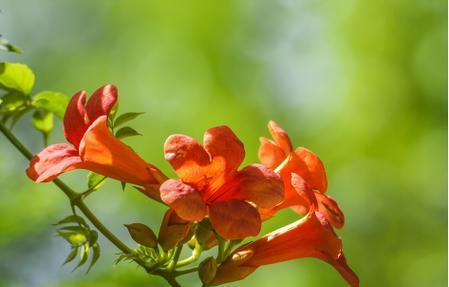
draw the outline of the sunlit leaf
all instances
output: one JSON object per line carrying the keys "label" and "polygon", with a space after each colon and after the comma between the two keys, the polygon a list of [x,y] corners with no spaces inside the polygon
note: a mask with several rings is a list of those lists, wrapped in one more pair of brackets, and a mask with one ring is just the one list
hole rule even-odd
{"label": "sunlit leaf", "polygon": [[88,188],[91,190],[96,190],[100,188],[105,182],[106,177],[100,174],[98,174],[93,172],[89,172],[87,178],[88,176]]}
{"label": "sunlit leaf", "polygon": [[126,123],[136,118],[140,115],[145,114],[141,112],[139,113],[134,112],[130,112],[128,113],[123,114],[119,116],[118,116],[114,123],[114,127],[117,127]]}
{"label": "sunlit leaf", "polygon": [[0,87],[7,90],[17,91],[26,95],[30,94],[31,91],[34,85],[35,78],[34,74],[31,69],[27,66],[23,64],[15,63],[8,63],[4,62],[0,64]]}
{"label": "sunlit leaf", "polygon": [[73,246],[78,246],[86,242],[87,240],[86,236],[84,234],[75,232],[70,232],[58,231],[58,234],[65,239]]}
{"label": "sunlit leaf", "polygon": [[32,123],[35,128],[46,136],[48,136],[51,132],[54,126],[53,119],[53,114],[49,112],[41,110],[37,110],[33,113],[32,118]]}
{"label": "sunlit leaf", "polygon": [[117,138],[122,139],[128,137],[134,136],[141,135],[141,134],[132,128],[127,126],[118,130],[115,135]]}
{"label": "sunlit leaf", "polygon": [[65,111],[69,102],[70,98],[67,96],[61,93],[49,91],[44,91],[35,95],[32,99],[31,103],[34,107],[46,110],[55,114],[59,118],[63,119]]}
{"label": "sunlit leaf", "polygon": [[88,244],[84,244],[86,245],[83,245],[81,258],[79,262],[74,268],[72,271],[72,272],[79,268],[80,267],[84,264],[85,264],[88,258],[90,253],[90,249]]}

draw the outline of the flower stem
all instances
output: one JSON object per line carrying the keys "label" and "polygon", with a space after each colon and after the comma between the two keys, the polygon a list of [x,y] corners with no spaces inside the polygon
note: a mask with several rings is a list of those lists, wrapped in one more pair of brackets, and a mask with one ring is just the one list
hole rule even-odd
{"label": "flower stem", "polygon": [[201,255],[202,249],[201,245],[198,243],[197,242],[191,256],[190,257],[180,261],[179,260],[175,267],[181,267],[192,263],[199,259],[200,255]]}

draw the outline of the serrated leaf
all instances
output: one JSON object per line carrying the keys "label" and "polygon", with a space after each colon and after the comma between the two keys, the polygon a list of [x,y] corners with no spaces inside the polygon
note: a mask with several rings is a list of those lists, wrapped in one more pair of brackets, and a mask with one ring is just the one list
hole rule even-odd
{"label": "serrated leaf", "polygon": [[141,135],[143,134],[141,134],[132,128],[128,126],[127,126],[118,130],[115,135],[117,138],[121,139],[133,136]]}
{"label": "serrated leaf", "polygon": [[145,113],[141,112],[138,112],[140,113],[134,112],[130,112],[128,113],[123,114],[119,116],[118,116],[114,123],[114,127],[117,127],[126,123],[134,119],[143,114]]}
{"label": "serrated leaf", "polygon": [[44,91],[35,95],[32,99],[31,103],[34,107],[38,108],[43,109],[54,114],[61,119],[63,119],[64,115],[70,99],[69,97],[61,93],[50,91]]}
{"label": "serrated leaf", "polygon": [[85,264],[88,258],[90,253],[90,249],[88,245],[86,244],[84,245],[82,250],[83,250],[80,261],[79,262],[72,271],[73,272],[80,267]]}
{"label": "serrated leaf", "polygon": [[94,230],[90,230],[89,233],[89,242],[88,242],[90,246],[92,246],[96,244],[98,239],[98,233]]}
{"label": "serrated leaf", "polygon": [[90,263],[88,268],[86,272],[86,274],[88,273],[98,260],[100,256],[101,252],[100,247],[98,244],[93,244],[92,247],[93,255]]}
{"label": "serrated leaf", "polygon": [[104,184],[106,177],[100,174],[95,173],[93,172],[89,172],[87,178],[88,176],[88,188],[91,190],[96,190],[98,189]]}
{"label": "serrated leaf", "polygon": [[154,232],[147,226],[141,223],[133,223],[131,224],[125,224],[125,226],[128,230],[129,233],[135,242],[150,248],[155,248],[157,245],[157,238]]}
{"label": "serrated leaf", "polygon": [[26,95],[30,94],[31,91],[34,85],[35,79],[34,73],[32,71],[29,67],[23,64],[15,63],[8,63],[4,62],[0,64],[0,87],[6,90],[11,91],[17,91]]}
{"label": "serrated leaf", "polygon": [[46,136],[50,134],[54,126],[53,118],[53,114],[49,112],[41,110],[37,110],[33,113],[32,118],[32,123],[35,128]]}
{"label": "serrated leaf", "polygon": [[58,234],[65,239],[73,246],[78,246],[86,242],[87,240],[86,236],[83,234],[74,232],[70,232],[58,231]]}
{"label": "serrated leaf", "polygon": [[78,248],[73,246],[71,251],[66,258],[63,264],[61,265],[64,265],[72,261],[76,258],[76,256],[78,253]]}
{"label": "serrated leaf", "polygon": [[78,223],[84,226],[88,226],[87,225],[85,221],[82,217],[75,215],[69,215],[55,224],[53,225],[60,225],[70,223]]}

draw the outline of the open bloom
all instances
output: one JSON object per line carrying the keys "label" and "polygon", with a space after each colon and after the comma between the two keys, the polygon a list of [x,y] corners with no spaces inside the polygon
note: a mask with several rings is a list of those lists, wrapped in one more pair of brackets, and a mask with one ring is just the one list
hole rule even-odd
{"label": "open bloom", "polygon": [[249,275],[261,266],[299,258],[313,257],[324,261],[333,266],[352,287],[359,286],[359,280],[357,276],[346,263],[342,250],[342,242],[337,236],[328,222],[320,212],[315,212],[312,208],[306,216],[298,221],[286,226],[266,235],[258,240],[248,244],[238,249],[218,268],[216,276],[211,285],[218,285],[243,279]]}
{"label": "open bloom", "polygon": [[86,105],[86,91],[81,91],[74,95],[68,105],[64,118],[64,132],[66,139],[72,144],[61,143],[48,146],[31,160],[27,175],[33,180],[39,182],[47,182],[52,180],[62,173],[75,169],[86,169],[119,180],[139,185],[150,184],[156,184],[166,177],[155,167],[147,163],[128,146],[113,136],[108,127],[108,116],[117,100],[117,90],[115,86],[109,84],[99,88],[92,95]]}
{"label": "open bloom", "polygon": [[239,171],[237,170],[244,158],[245,153],[243,145],[233,132],[227,126],[219,126],[206,130],[204,137],[204,146],[190,136],[180,135],[172,135],[166,140],[164,148],[165,157],[175,170],[180,180],[170,179],[162,184],[160,190],[162,200],[170,206],[183,220],[198,221],[208,215],[213,226],[220,235],[228,239],[237,239],[256,235],[260,232],[261,221],[259,213],[256,207],[265,208],[272,208],[283,200],[283,184],[280,176],[268,168],[260,164],[252,164]]}
{"label": "open bloom", "polygon": [[260,138],[261,144],[259,150],[259,158],[264,165],[279,172],[283,179],[285,187],[285,194],[283,202],[273,208],[261,210],[261,212],[266,218],[271,216],[279,210],[291,206],[294,210],[303,215],[307,213],[312,205],[316,205],[317,208],[334,227],[341,228],[344,224],[344,216],[335,200],[325,194],[327,187],[327,182],[325,170],[322,162],[316,154],[303,147],[299,147],[294,150],[287,133],[274,122],[270,120],[268,127],[274,141],[262,137]]}

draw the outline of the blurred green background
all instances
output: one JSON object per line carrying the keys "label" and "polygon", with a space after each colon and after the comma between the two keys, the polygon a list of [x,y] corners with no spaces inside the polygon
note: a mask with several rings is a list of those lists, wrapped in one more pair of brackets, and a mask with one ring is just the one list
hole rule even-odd
{"label": "blurred green background", "polygon": [[[337,199],[347,218],[345,229],[339,230],[348,262],[359,275],[363,286],[447,286],[447,2],[443,0],[315,1],[295,0],[267,1],[105,1],[0,0],[0,33],[24,50],[24,55],[1,53],[2,60],[27,63],[37,74],[36,92],[43,89],[60,91],[70,95],[81,89],[91,92],[104,83],[115,83],[119,88],[122,111],[145,111],[145,115],[132,124],[145,135],[125,140],[147,160],[173,175],[163,158],[162,147],[165,138],[172,133],[185,133],[201,139],[205,128],[220,124],[228,124],[246,145],[246,164],[257,160],[258,136],[268,136],[266,125],[269,119],[277,120],[289,133],[296,146],[304,146],[316,152],[326,164],[330,185],[328,193]],[[91,273],[85,277],[82,271],[70,272],[72,266],[60,267],[70,248],[58,237],[52,224],[71,212],[66,199],[52,184],[34,184],[25,177],[26,162],[0,135],[0,286],[40,287],[55,286],[166,286],[162,280],[148,277],[132,264],[113,265],[116,249],[102,238],[103,255]],[[133,244],[121,223],[144,222],[156,229],[162,214],[162,207],[130,188],[122,193],[119,182],[111,182],[87,200],[101,219],[129,244]],[[247,279],[228,286],[347,286],[337,273],[325,263],[312,259],[302,259],[262,268]],[[35,153],[41,149],[41,137],[31,129],[27,118],[14,131]],[[288,211],[277,216],[264,227],[265,232],[297,219]],[[62,177],[80,190],[85,188],[84,171],[76,171]],[[186,286],[199,286],[193,274],[181,280]],[[63,142],[62,129],[58,124],[52,142]]]}

